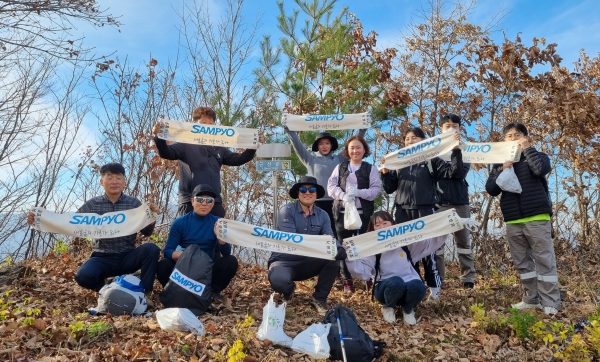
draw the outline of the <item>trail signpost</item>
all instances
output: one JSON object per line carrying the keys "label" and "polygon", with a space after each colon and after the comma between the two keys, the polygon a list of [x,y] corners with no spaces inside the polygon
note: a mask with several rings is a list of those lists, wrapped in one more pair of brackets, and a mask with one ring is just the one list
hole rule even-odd
{"label": "trail signpost", "polygon": [[277,171],[287,171],[291,170],[291,160],[287,159],[281,160],[275,158],[291,157],[291,146],[288,144],[274,143],[272,144],[261,144],[256,153],[258,158],[271,158],[271,160],[257,160],[256,165],[257,171],[268,172],[272,172],[273,204],[273,214],[274,230],[277,226],[278,196],[278,188]]}

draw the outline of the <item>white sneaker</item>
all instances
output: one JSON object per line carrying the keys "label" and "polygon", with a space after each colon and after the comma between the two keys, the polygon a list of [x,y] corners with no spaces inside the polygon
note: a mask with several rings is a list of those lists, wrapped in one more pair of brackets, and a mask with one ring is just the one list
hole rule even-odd
{"label": "white sneaker", "polygon": [[558,313],[558,310],[556,308],[549,306],[545,306],[544,308],[543,306],[544,313],[547,315],[554,315]]}
{"label": "white sneaker", "polygon": [[415,316],[414,311],[412,313],[408,313],[404,312],[403,318],[405,323],[408,325],[414,325],[416,324],[416,320]]}
{"label": "white sneaker", "polygon": [[542,309],[542,305],[540,303],[536,304],[529,304],[522,301],[516,304],[511,304],[512,308],[519,309],[517,310],[531,309],[535,308]]}
{"label": "white sneaker", "polygon": [[438,301],[440,296],[439,291],[440,293],[440,288],[438,287],[430,287],[430,294],[427,300],[429,302],[436,302]]}
{"label": "white sneaker", "polygon": [[383,318],[386,322],[390,323],[394,323],[396,320],[395,312],[396,312],[395,308],[389,307],[382,307],[382,310]]}

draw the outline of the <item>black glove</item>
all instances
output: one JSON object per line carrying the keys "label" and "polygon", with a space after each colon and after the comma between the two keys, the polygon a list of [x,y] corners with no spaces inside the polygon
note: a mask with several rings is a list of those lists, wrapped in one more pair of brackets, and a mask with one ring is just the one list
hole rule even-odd
{"label": "black glove", "polygon": [[347,258],[347,254],[345,248],[341,246],[338,246],[337,249],[337,253],[335,257],[335,260],[344,260]]}

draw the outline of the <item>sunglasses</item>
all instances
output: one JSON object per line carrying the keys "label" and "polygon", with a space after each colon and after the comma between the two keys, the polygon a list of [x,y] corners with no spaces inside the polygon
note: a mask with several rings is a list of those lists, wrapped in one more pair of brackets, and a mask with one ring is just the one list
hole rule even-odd
{"label": "sunglasses", "polygon": [[312,186],[308,188],[304,186],[301,186],[299,189],[300,192],[302,193],[306,193],[307,191],[312,194],[313,192],[314,194],[317,190],[317,188],[313,186]]}
{"label": "sunglasses", "polygon": [[194,198],[196,202],[201,203],[205,203],[210,204],[214,202],[216,200],[212,197],[208,197],[196,196]]}

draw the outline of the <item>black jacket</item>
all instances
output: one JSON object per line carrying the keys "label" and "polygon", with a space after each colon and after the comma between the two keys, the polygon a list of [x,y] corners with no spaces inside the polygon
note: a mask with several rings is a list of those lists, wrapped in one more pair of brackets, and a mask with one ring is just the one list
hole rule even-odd
{"label": "black jacket", "polygon": [[519,162],[513,164],[513,167],[522,189],[522,193],[520,194],[502,191],[496,183],[496,179],[502,171],[502,165],[494,165],[486,184],[486,191],[492,196],[502,195],[500,199],[500,205],[505,221],[510,221],[545,213],[552,213],[552,209],[550,199],[546,189],[546,181],[545,177],[551,170],[550,158],[544,153],[539,152],[533,147],[529,147],[523,151]]}
{"label": "black jacket", "polygon": [[[357,185],[357,189],[369,189],[370,185],[370,177],[372,165],[370,163],[363,161],[360,168],[356,171]],[[347,178],[350,174],[348,166],[350,161],[345,161],[340,163],[338,167],[339,172],[338,185],[345,193],[346,190],[346,182]],[[374,212],[374,201],[359,198],[361,205],[362,213],[366,218],[370,218]],[[332,212],[335,220],[338,220],[340,216],[340,211],[343,205],[343,201],[338,199],[339,200],[334,200]]]}
{"label": "black jacket", "polygon": [[467,175],[470,169],[471,165],[470,163],[463,163],[464,175],[462,178],[456,178],[442,179],[438,181],[438,184],[443,193],[440,195],[441,199],[440,205],[469,205],[469,192],[468,188],[469,186],[466,180]]}
{"label": "black jacket", "polygon": [[388,195],[397,191],[395,199],[396,204],[405,209],[413,209],[432,208],[439,203],[437,195],[436,182],[445,178],[464,178],[464,166],[462,160],[462,154],[460,150],[453,150],[451,156],[451,162],[446,162],[438,157],[431,159],[433,171],[433,178],[430,173],[426,161],[399,170],[391,171],[381,175],[383,188]]}
{"label": "black jacket", "polygon": [[216,202],[221,202],[221,182],[220,171],[222,165],[237,166],[243,165],[253,159],[256,150],[252,149],[248,149],[241,153],[232,152],[228,148],[215,146],[208,146],[179,143],[168,145],[165,140],[155,137],[154,139],[160,157],[171,160],[179,160],[179,174],[178,197],[179,205],[191,201],[191,194],[194,188],[200,184],[209,184],[217,194]]}

